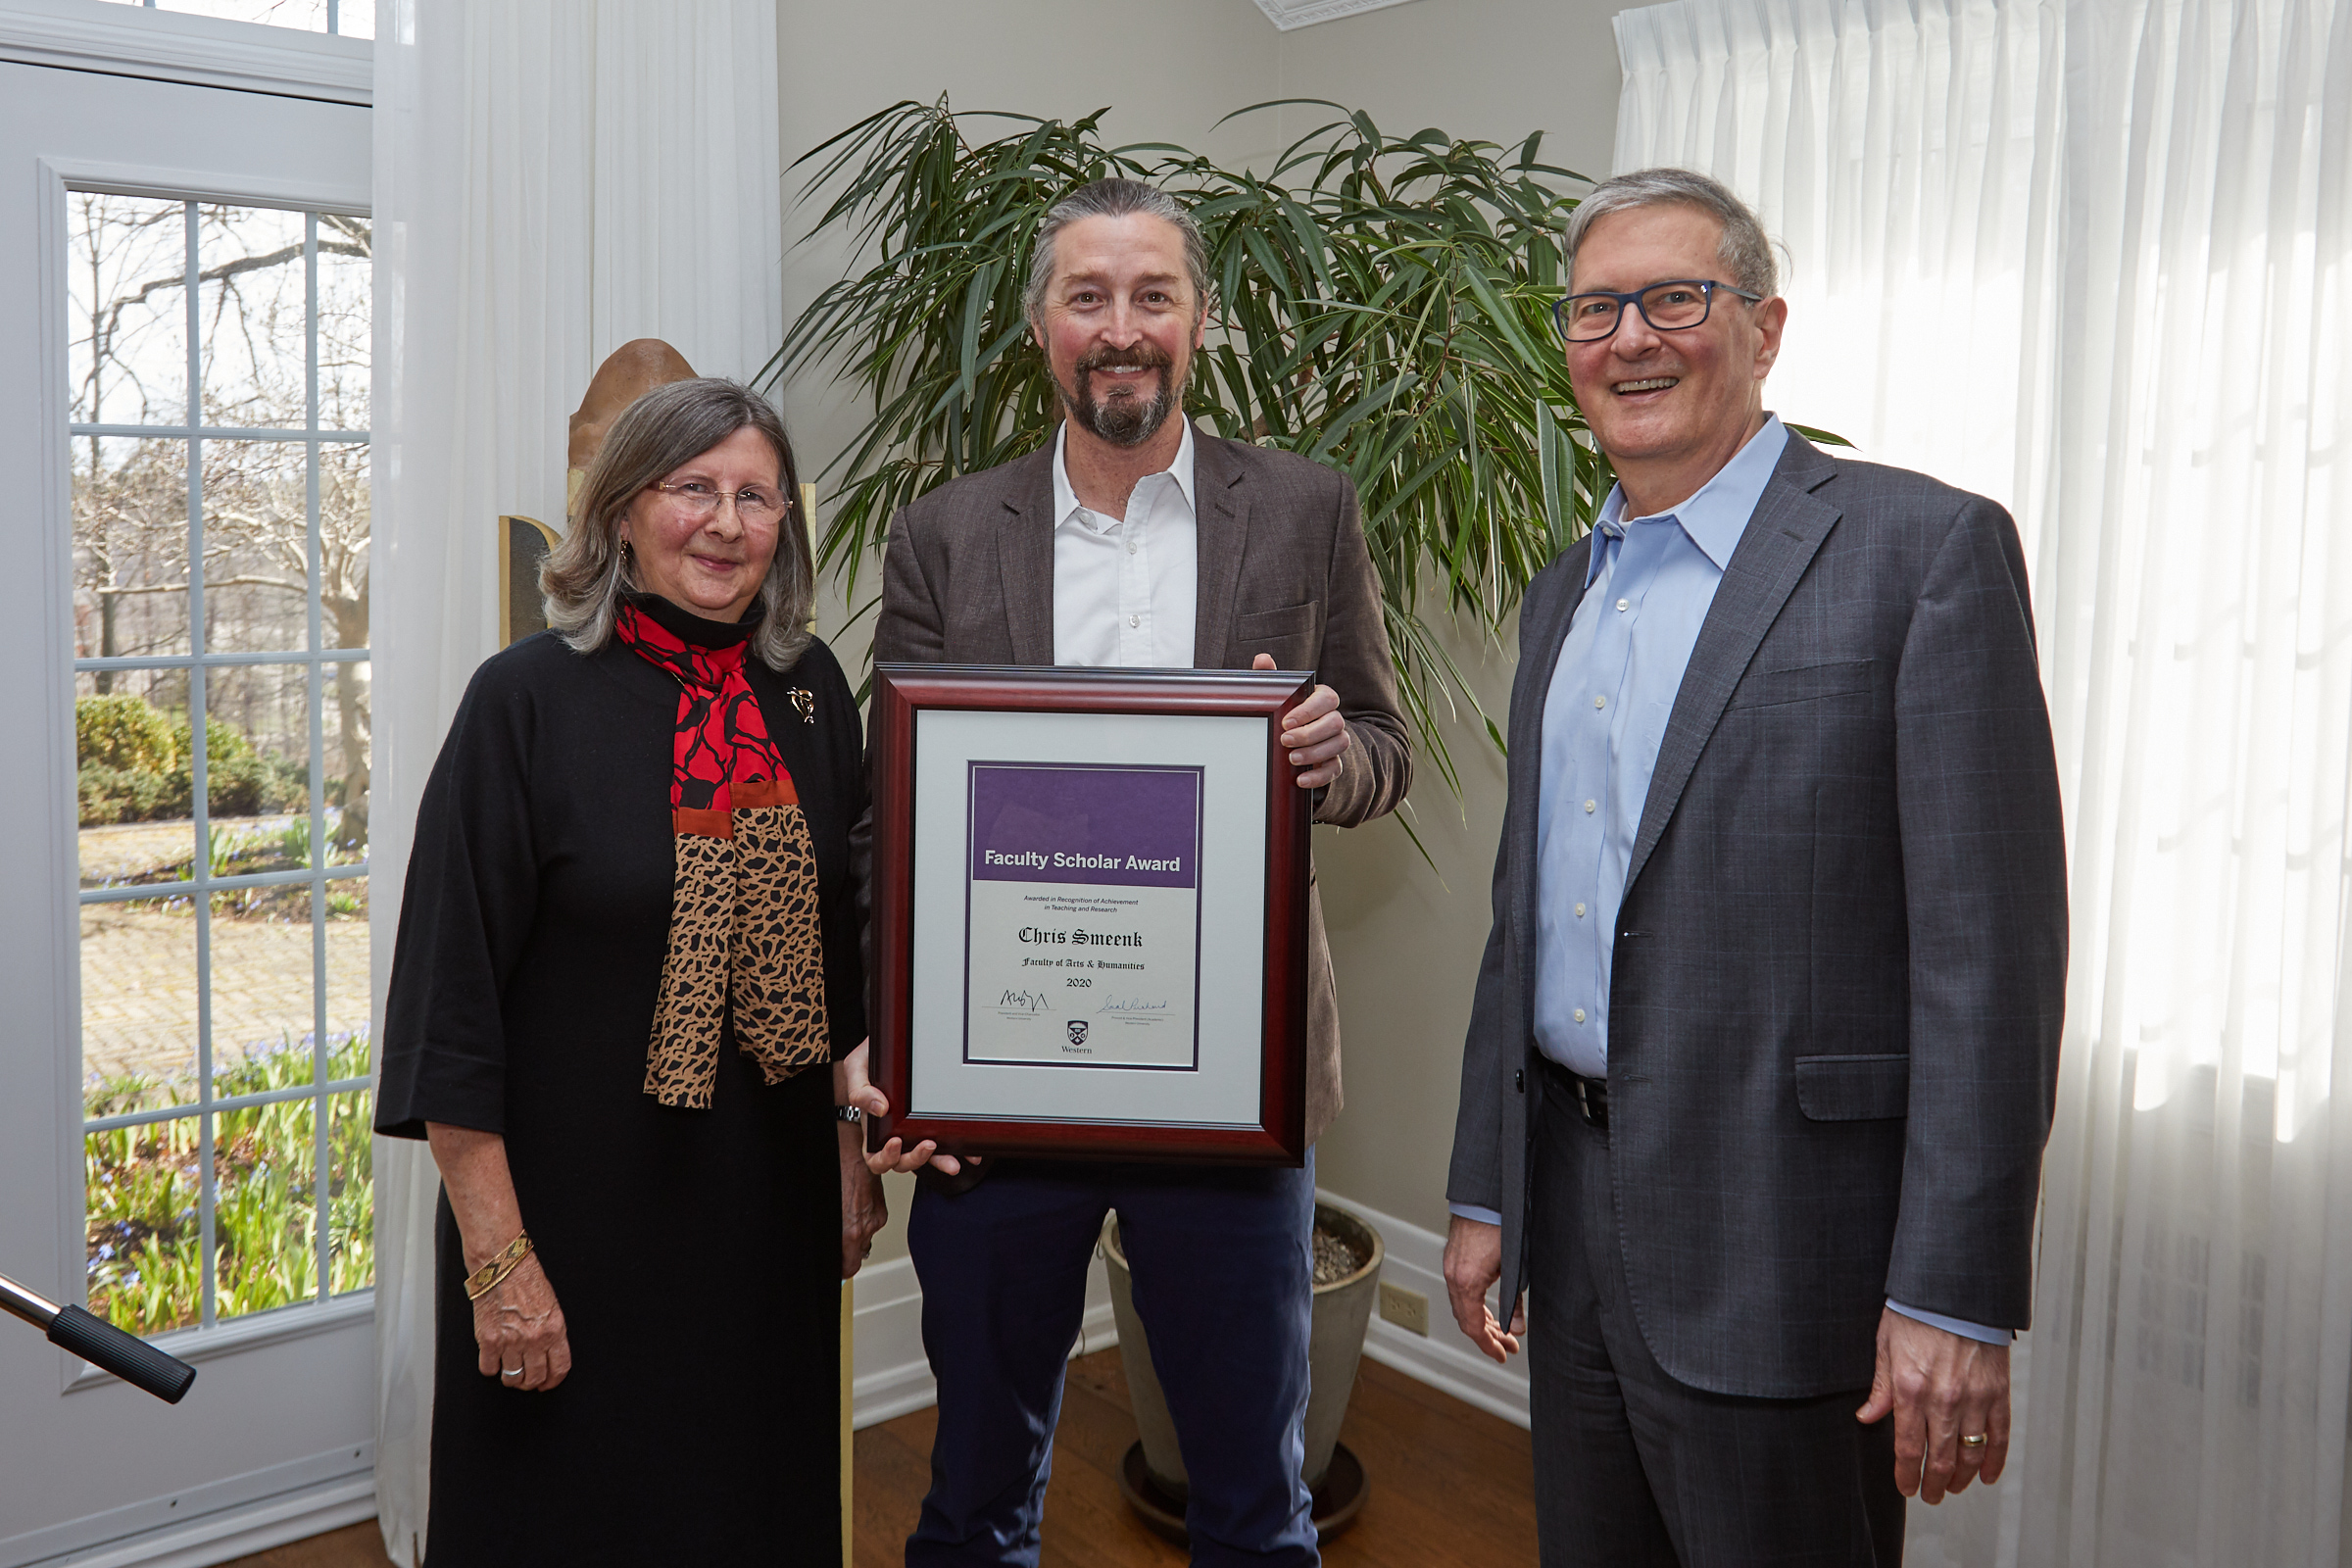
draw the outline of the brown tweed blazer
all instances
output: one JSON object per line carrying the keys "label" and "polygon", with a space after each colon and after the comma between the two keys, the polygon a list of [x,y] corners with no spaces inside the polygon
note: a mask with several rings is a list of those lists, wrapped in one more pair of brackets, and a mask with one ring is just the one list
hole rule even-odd
{"label": "brown tweed blazer", "polygon": [[[1340,776],[1316,803],[1316,821],[1351,827],[1393,810],[1406,795],[1412,767],[1378,586],[1362,534],[1355,492],[1346,476],[1296,456],[1195,432],[1198,591],[1195,666],[1247,669],[1261,651],[1284,669],[1311,669],[1337,692],[1351,740]],[[1046,665],[1054,662],[1052,447],[951,482],[904,509],[892,522],[873,653],[875,661]],[[1319,898],[1310,881],[1306,1137],[1315,1140],[1342,1106],[1338,1005]]]}

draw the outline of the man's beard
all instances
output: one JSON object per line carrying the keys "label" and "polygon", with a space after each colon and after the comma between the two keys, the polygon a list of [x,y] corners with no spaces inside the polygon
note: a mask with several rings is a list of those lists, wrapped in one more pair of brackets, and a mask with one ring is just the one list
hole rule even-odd
{"label": "man's beard", "polygon": [[[1117,446],[1134,447],[1148,442],[1160,430],[1177,406],[1173,360],[1155,345],[1146,341],[1122,350],[1097,349],[1079,358],[1073,366],[1075,388],[1056,383],[1056,390],[1069,416],[1102,438]],[[1158,369],[1158,391],[1149,399],[1122,394],[1101,402],[1092,397],[1089,373],[1111,365]]]}

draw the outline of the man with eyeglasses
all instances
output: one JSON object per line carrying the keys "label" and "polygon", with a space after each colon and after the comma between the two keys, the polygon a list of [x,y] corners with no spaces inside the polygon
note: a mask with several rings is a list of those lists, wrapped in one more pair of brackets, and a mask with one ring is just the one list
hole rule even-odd
{"label": "man with eyeglasses", "polygon": [[[1065,416],[1039,451],[935,489],[893,519],[874,650],[877,661],[1317,670],[1321,685],[1286,717],[1282,743],[1318,822],[1352,827],[1396,808],[1412,771],[1377,585],[1348,480],[1299,457],[1196,431],[1181,411],[1187,376],[1204,331],[1208,286],[1203,241],[1189,212],[1154,186],[1107,177],[1071,191],[1041,220],[1030,260],[1026,315]],[[1007,1158],[973,1162],[948,1179],[927,1170],[909,1214],[908,1245],[923,1290],[923,1339],[939,1391],[930,1489],[906,1555],[909,1568],[1036,1563],[1065,1359],[1080,1327],[1088,1263],[1106,1211],[1117,1210],[1137,1305],[1187,1464],[1192,1562],[1311,1568],[1319,1559],[1301,1465],[1308,1381],[1314,1161],[1298,1170]],[[1339,1015],[1319,903],[1310,885],[1305,1135],[1311,1145],[1340,1109]]]}
{"label": "man with eyeglasses", "polygon": [[1456,1322],[1497,1362],[1529,1341],[1540,1534],[1545,1565],[1896,1564],[1907,1494],[1931,1502],[2000,1474],[2009,1443],[2009,1339],[2030,1317],[2033,1215],[2054,1094],[2067,937],[2061,810],[2019,539],[2000,507],[1917,474],[1829,456],[1763,408],[1787,315],[1766,237],[1745,205],[1713,178],[1653,169],[1602,182],[1566,230],[1572,289],[1556,313],[1580,408],[1618,477],[1595,529],[1530,585],[1510,719],[1509,796],[1462,1074],[1445,1268]]}

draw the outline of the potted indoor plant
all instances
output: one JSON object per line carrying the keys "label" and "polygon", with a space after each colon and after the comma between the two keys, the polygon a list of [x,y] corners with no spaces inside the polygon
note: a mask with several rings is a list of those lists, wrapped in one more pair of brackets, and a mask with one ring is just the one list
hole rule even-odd
{"label": "potted indoor plant", "polygon": [[[1301,1472],[1314,1500],[1314,1521],[1325,1538],[1349,1524],[1363,1501],[1365,1479],[1357,1460],[1338,1443],[1377,1296],[1385,1249],[1377,1232],[1356,1215],[1318,1201],[1314,1216],[1316,1264],[1309,1345],[1310,1386]],[[1115,1214],[1105,1225],[1101,1245],[1107,1266],[1120,1349],[1140,1437],[1122,1468],[1121,1491],[1152,1526],[1181,1539],[1187,1477],[1172,1419],[1150,1356],[1144,1326],[1133,1304],[1131,1275],[1121,1250]]]}

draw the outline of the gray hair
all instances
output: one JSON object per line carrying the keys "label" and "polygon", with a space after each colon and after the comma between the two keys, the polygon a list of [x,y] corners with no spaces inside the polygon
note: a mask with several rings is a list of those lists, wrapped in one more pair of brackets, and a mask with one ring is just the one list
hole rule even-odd
{"label": "gray hair", "polygon": [[548,625],[577,652],[591,653],[606,645],[624,593],[640,589],[618,545],[619,528],[636,498],[654,482],[746,428],[758,429],[776,451],[785,506],[773,558],[757,596],[763,616],[750,648],[771,669],[784,672],[797,663],[810,637],[807,627],[814,596],[813,566],[790,444],[776,411],[746,385],[722,378],[695,378],[663,384],[638,398],[615,420],[582,481],[576,521],[545,561],[539,576]]}
{"label": "gray hair", "polygon": [[1102,177],[1080,187],[1054,204],[1036,229],[1024,298],[1025,315],[1033,327],[1040,321],[1054,268],[1056,236],[1060,230],[1081,220],[1098,217],[1116,218],[1139,214],[1159,219],[1176,227],[1182,236],[1187,269],[1196,296],[1196,318],[1207,310],[1208,280],[1205,249],[1199,223],[1185,208],[1163,190],[1140,181],[1119,177]]}
{"label": "gray hair", "polygon": [[1769,240],[1754,214],[1730,187],[1706,174],[1678,168],[1651,168],[1612,177],[1600,182],[1576,206],[1564,229],[1565,262],[1572,276],[1576,253],[1594,223],[1611,214],[1658,205],[1679,205],[1696,208],[1717,219],[1723,228],[1717,256],[1737,286],[1767,300],[1778,293],[1777,268]]}

